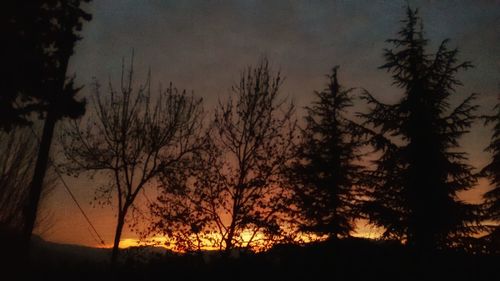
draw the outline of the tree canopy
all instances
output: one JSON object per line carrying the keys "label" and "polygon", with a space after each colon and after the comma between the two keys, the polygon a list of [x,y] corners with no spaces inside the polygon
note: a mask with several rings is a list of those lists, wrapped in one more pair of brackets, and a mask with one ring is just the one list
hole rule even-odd
{"label": "tree canopy", "polygon": [[409,245],[416,248],[429,250],[452,245],[460,237],[473,233],[478,229],[474,227],[477,220],[475,207],[458,199],[457,192],[472,188],[477,181],[472,168],[467,162],[467,154],[460,151],[459,140],[468,130],[475,119],[474,111],[478,108],[474,103],[475,95],[471,95],[456,107],[452,108],[449,102],[450,96],[455,95],[455,88],[462,84],[456,77],[458,72],[471,67],[470,62],[458,62],[458,49],[449,49],[447,40],[442,41],[435,54],[427,54],[428,41],[424,36],[422,23],[417,10],[408,9],[406,18],[397,38],[387,40],[394,48],[383,51],[386,63],[379,68],[389,71],[393,79],[393,84],[403,90],[403,97],[396,104],[386,104],[379,102],[371,93],[366,93],[363,98],[371,105],[371,112],[359,115],[365,119],[365,124],[376,129],[379,135],[372,138],[372,142],[381,155],[380,159],[375,160],[376,170],[371,173],[372,190],[372,200],[366,203],[365,210],[372,222],[387,229],[383,235],[406,240]]}

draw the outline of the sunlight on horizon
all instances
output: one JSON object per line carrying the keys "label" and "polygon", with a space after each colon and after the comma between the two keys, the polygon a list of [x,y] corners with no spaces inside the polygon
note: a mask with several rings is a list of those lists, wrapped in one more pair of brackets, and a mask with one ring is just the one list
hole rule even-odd
{"label": "sunlight on horizon", "polygon": [[[124,238],[120,240],[119,248],[124,249],[132,247],[148,246],[164,248],[176,252],[185,252],[175,248],[175,242],[170,240],[165,236],[155,236],[144,240],[136,238]],[[252,233],[250,230],[246,230],[241,234],[240,238],[242,242],[242,248],[248,247],[257,252],[264,251],[275,245],[279,244],[279,242],[274,243],[271,245],[266,245],[265,235],[262,233],[257,233],[252,239]],[[383,230],[372,225],[365,221],[357,221],[357,226],[351,235],[352,237],[370,239],[377,239],[381,237]],[[296,240],[303,244],[320,241],[324,241],[328,237],[324,235],[322,236],[304,233],[297,235]],[[211,242],[210,238],[220,241],[221,239],[220,234],[215,237],[208,237],[202,238],[200,249],[204,251],[209,251],[220,250],[220,247]],[[99,248],[113,248],[113,243],[109,243],[103,246],[96,246]],[[250,239],[252,244],[253,245],[247,246]],[[194,236],[193,239],[197,239]]]}

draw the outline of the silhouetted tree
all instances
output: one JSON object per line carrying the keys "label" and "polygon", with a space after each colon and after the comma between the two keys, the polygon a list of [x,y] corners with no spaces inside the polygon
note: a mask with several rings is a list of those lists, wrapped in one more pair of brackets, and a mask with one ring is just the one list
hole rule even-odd
{"label": "silhouetted tree", "polygon": [[158,198],[158,203],[152,205],[152,213],[157,218],[149,232],[168,236],[177,248],[184,250],[200,250],[204,248],[214,248],[228,251],[234,248],[251,248],[257,245],[264,247],[273,241],[283,238],[284,225],[280,222],[285,218],[281,211],[286,207],[290,194],[280,183],[282,170],[293,155],[293,143],[295,124],[293,116],[294,106],[279,98],[279,89],[282,83],[280,73],[272,73],[267,60],[263,60],[256,68],[250,67],[244,71],[238,84],[232,87],[232,95],[224,102],[220,100],[209,134],[212,140],[196,162],[198,166],[194,174],[187,175],[179,181],[179,187],[173,190],[170,185],[162,189]]}
{"label": "silhouetted tree", "polygon": [[[61,1],[57,0],[35,1],[23,1],[7,0],[2,10],[2,20],[4,44],[2,44],[4,69],[3,89],[0,93],[0,128],[9,131],[13,126],[31,124],[31,113],[38,113],[43,117],[47,110],[51,99],[54,94],[54,90],[61,72],[67,70],[63,63],[65,53],[72,53],[74,43],[80,38],[74,33],[81,30],[80,19],[89,20],[90,16],[82,11],[79,7],[81,1]],[[68,100],[72,99],[71,95]]]}
{"label": "silhouetted tree", "polygon": [[32,173],[32,168],[31,164],[35,158],[36,154],[36,143],[27,130],[12,130],[10,133],[0,132],[0,147],[2,151],[0,163],[0,207],[1,205],[0,222],[3,228],[13,228],[20,232],[24,221],[22,209],[26,203],[27,193],[29,185],[29,179]]}
{"label": "silhouetted tree", "polygon": [[[12,128],[9,133],[0,131],[0,240],[9,242],[5,243],[0,254],[0,258],[12,259],[12,256],[19,254],[19,243],[22,243],[22,236],[25,220],[23,210],[29,195],[30,180],[34,167],[32,164],[36,157],[37,148],[37,139],[33,135],[29,128]],[[50,229],[52,220],[49,212],[43,208],[38,209],[37,219],[35,225],[34,233],[41,234]],[[49,172],[45,179],[41,196],[41,201],[54,189],[56,181],[55,175]]]}
{"label": "silhouetted tree", "polygon": [[298,150],[298,156],[292,167],[291,183],[294,187],[298,207],[302,214],[302,230],[322,234],[327,234],[333,239],[348,236],[354,228],[355,206],[359,192],[356,188],[363,173],[363,168],[360,164],[361,150],[364,144],[362,139],[365,134],[365,130],[346,116],[348,108],[353,106],[352,89],[343,89],[339,83],[337,77],[338,67],[335,67],[330,75],[328,75],[329,81],[327,88],[320,92],[315,92],[318,100],[314,102],[312,107],[307,107],[306,126],[302,133],[302,142]]}
{"label": "silhouetted tree", "polygon": [[494,109],[496,111],[494,115],[484,117],[486,125],[493,124],[493,133],[490,144],[485,150],[492,153],[492,161],[487,166],[483,168],[482,172],[490,179],[493,189],[485,193],[486,218],[499,222],[500,222],[500,104],[497,104]]}
{"label": "silhouetted tree", "polygon": [[84,12],[81,7],[82,2],[89,2],[89,0],[47,0],[45,1],[8,1],[3,5],[2,20],[4,44],[2,44],[4,57],[3,87],[0,93],[0,128],[9,130],[16,125],[30,124],[31,115],[36,112],[45,122],[28,198],[24,210],[24,229],[25,247],[29,247],[29,241],[35,224],[38,205],[47,168],[49,154],[55,123],[63,117],[76,118],[84,113],[84,103],[75,100],[75,96],[79,89],[74,87],[73,78],[68,79],[66,75],[69,58],[71,57],[76,42],[81,39],[78,34],[82,27],[82,21],[90,21],[90,15]]}
{"label": "silhouetted tree", "polygon": [[380,135],[372,138],[372,142],[382,155],[375,163],[377,168],[372,174],[373,200],[367,203],[365,210],[376,225],[385,227],[385,236],[406,239],[409,246],[426,251],[449,245],[461,236],[470,234],[478,229],[473,226],[476,220],[474,211],[475,207],[458,199],[457,192],[471,188],[476,182],[476,177],[472,173],[472,167],[466,163],[467,155],[459,150],[459,138],[467,132],[473,121],[476,106],[471,104],[476,96],[471,95],[450,112],[449,98],[455,91],[455,87],[461,84],[455,76],[458,71],[472,67],[469,62],[457,63],[458,50],[447,48],[448,39],[443,41],[434,55],[426,54],[427,41],[424,37],[421,21],[416,10],[408,9],[404,27],[398,32],[399,38],[387,40],[394,45],[394,49],[386,49],[384,55],[387,63],[380,67],[392,73],[393,84],[404,90],[404,95],[398,103],[390,105],[382,103],[368,93],[363,96],[373,108],[368,114],[360,114],[366,119],[366,123],[378,129]]}
{"label": "silhouetted tree", "polygon": [[171,174],[182,173],[183,164],[202,144],[197,134],[200,127],[200,117],[202,113],[201,100],[188,95],[184,91],[180,92],[170,84],[168,88],[160,91],[157,97],[151,96],[149,81],[138,89],[134,89],[133,80],[133,64],[124,82],[122,67],[122,79],[118,91],[110,83],[107,95],[102,93],[99,82],[95,81],[92,99],[92,109],[94,113],[86,116],[83,122],[74,121],[65,129],[62,139],[65,155],[69,161],[65,165],[67,173],[100,172],[108,176],[108,182],[96,190],[96,199],[101,203],[111,204],[111,200],[115,195],[118,215],[111,260],[113,264],[117,261],[120,238],[128,211],[132,208],[139,193],[150,185],[157,184],[160,173]]}

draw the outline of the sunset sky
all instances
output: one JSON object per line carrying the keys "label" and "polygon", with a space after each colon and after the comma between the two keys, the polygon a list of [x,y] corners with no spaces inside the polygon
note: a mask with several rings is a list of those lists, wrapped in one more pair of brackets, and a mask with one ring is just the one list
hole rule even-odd
{"label": "sunset sky", "polygon": [[[471,60],[475,67],[459,76],[464,84],[457,92],[452,102],[457,102],[473,92],[479,93],[480,113],[490,113],[500,91],[500,1],[399,1],[385,0],[349,1],[345,0],[327,1],[225,1],[95,0],[87,9],[93,16],[92,22],[84,23],[83,40],[79,42],[70,63],[70,74],[76,74],[78,84],[87,86],[81,92],[81,97],[88,96],[93,76],[104,82],[110,78],[117,86],[119,82],[122,57],[130,58],[131,50],[135,49],[135,68],[140,82],[149,68],[151,69],[153,90],[172,81],[178,88],[193,90],[196,95],[204,98],[207,111],[213,107],[218,98],[228,95],[230,86],[237,81],[242,68],[255,63],[263,56],[267,57],[275,69],[279,69],[286,78],[281,94],[291,97],[299,107],[307,106],[314,97],[313,90],[321,90],[325,85],[325,76],[334,65],[340,65],[340,80],[347,87],[363,87],[385,102],[396,101],[402,92],[391,86],[390,75],[376,68],[383,64],[382,52],[384,47],[391,47],[384,41],[394,36],[401,26],[399,21],[403,18],[407,2],[420,9],[426,34],[433,52],[442,39],[451,38],[450,46],[459,46],[461,60]],[[88,225],[62,186],[58,186],[42,206],[53,215],[54,227],[43,235],[45,239],[58,242],[96,246]],[[114,207],[93,207],[89,204],[94,194],[94,189],[103,178],[89,179],[84,176],[78,178],[64,178],[108,245],[112,244],[115,226]],[[488,154],[482,151],[490,139],[490,130],[477,123],[462,142],[465,151],[469,153],[471,164],[480,169],[488,160]],[[479,188],[463,195],[463,199],[476,202],[487,187],[484,180]],[[135,238],[135,234],[125,229],[122,239]],[[370,234],[370,229],[362,228],[360,232]]]}

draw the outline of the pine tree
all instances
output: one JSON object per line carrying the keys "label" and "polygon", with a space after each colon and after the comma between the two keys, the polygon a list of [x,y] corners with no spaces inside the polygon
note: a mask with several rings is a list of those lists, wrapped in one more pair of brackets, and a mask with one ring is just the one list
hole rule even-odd
{"label": "pine tree", "polygon": [[292,181],[297,204],[301,211],[302,223],[302,230],[322,234],[327,234],[332,239],[348,236],[354,227],[353,210],[356,197],[355,188],[359,177],[362,173],[362,166],[356,163],[361,156],[360,151],[363,144],[360,140],[363,132],[361,127],[346,117],[348,108],[353,106],[352,89],[344,89],[339,83],[337,77],[338,67],[334,67],[330,76],[327,88],[320,92],[315,92],[317,98],[312,107],[307,107],[306,126],[302,133],[302,143],[299,150],[298,159],[293,166]]}
{"label": "pine tree", "polygon": [[82,29],[83,22],[91,20],[91,15],[85,12],[82,6],[91,0],[48,0],[44,1],[8,1],[4,6],[6,15],[2,18],[2,26],[5,26],[5,43],[3,49],[6,56],[4,60],[7,69],[4,90],[0,91],[0,130],[10,131],[14,126],[31,124],[33,114],[44,120],[43,129],[37,155],[32,179],[23,212],[24,221],[23,230],[24,243],[23,252],[27,253],[29,246],[32,232],[36,222],[38,207],[48,163],[54,129],[57,122],[65,117],[74,119],[84,114],[85,110],[85,102],[76,100],[76,96],[81,88],[77,88],[74,83],[74,77],[67,77],[69,59],[73,54],[75,45],[81,38],[79,33]]}
{"label": "pine tree", "polygon": [[366,119],[365,125],[369,125],[376,129],[380,135],[371,139],[382,157],[375,161],[376,169],[372,174],[373,200],[366,203],[365,210],[373,223],[386,229],[384,236],[406,240],[408,245],[416,249],[426,251],[444,247],[477,230],[474,226],[475,219],[475,206],[460,201],[457,197],[457,192],[468,189],[474,186],[476,179],[472,172],[472,167],[466,163],[467,154],[459,151],[459,138],[467,132],[475,118],[474,112],[478,106],[473,105],[474,93],[466,98],[462,103],[452,110],[448,100],[461,83],[456,77],[457,72],[472,67],[469,62],[459,63],[457,59],[458,50],[447,48],[448,39],[443,41],[434,55],[426,53],[427,41],[424,37],[422,24],[417,10],[408,9],[404,27],[398,32],[399,38],[387,40],[395,49],[386,49],[384,55],[386,63],[380,67],[391,73],[395,85],[405,92],[399,103],[389,105],[380,102],[367,92],[363,98],[373,107],[368,114],[359,114]]}
{"label": "pine tree", "polygon": [[486,210],[486,217],[488,219],[500,222],[500,103],[493,109],[496,110],[495,115],[485,116],[485,121],[486,125],[491,123],[494,124],[492,137],[490,145],[485,149],[492,153],[492,161],[487,166],[483,168],[483,173],[489,178],[492,185],[493,185],[493,189],[484,194]]}
{"label": "pine tree", "polygon": [[0,93],[0,130],[9,131],[15,126],[32,124],[32,116],[34,112],[42,119],[47,119],[46,115],[50,108],[57,106],[58,118],[65,117],[73,118],[83,114],[84,104],[75,100],[75,96],[78,91],[73,84],[73,78],[65,76],[69,59],[72,55],[75,44],[81,39],[79,35],[84,21],[89,21],[92,16],[83,10],[82,5],[92,0],[75,0],[63,1],[59,0],[27,1],[7,0],[2,10],[1,22],[3,29],[4,44],[2,44],[4,70],[3,89]]}

